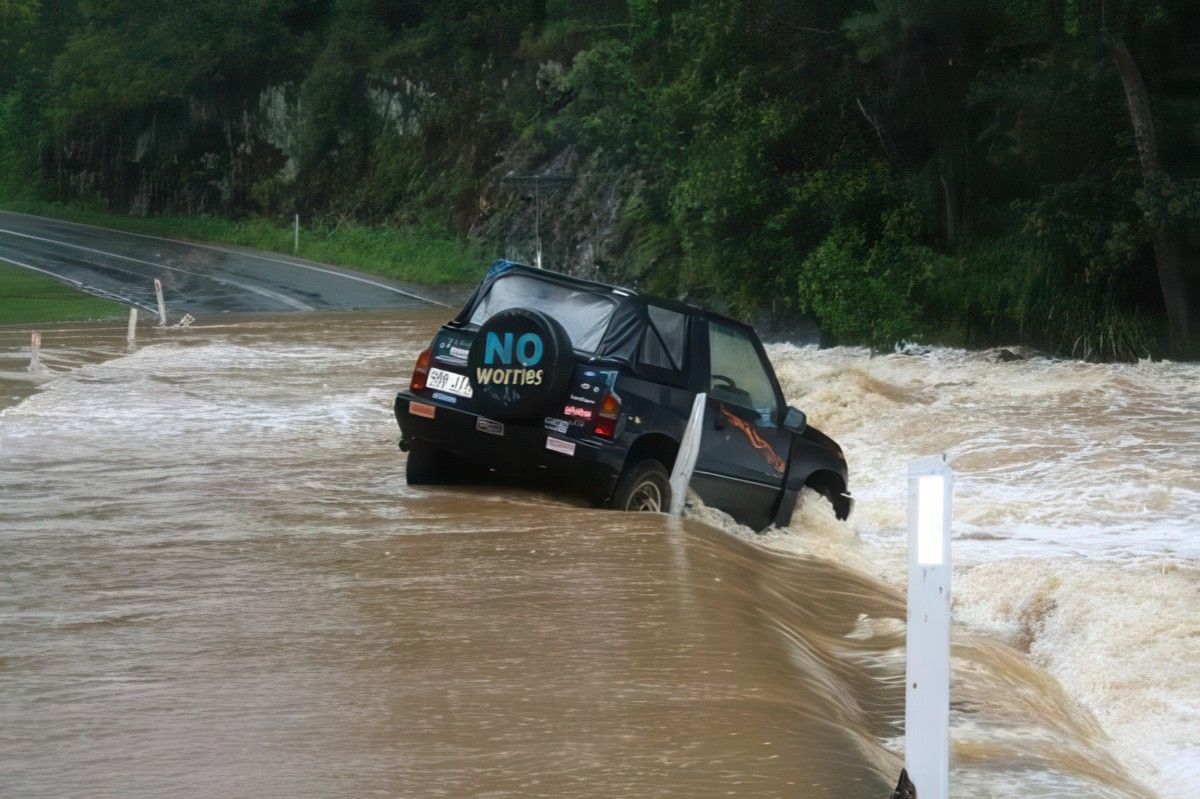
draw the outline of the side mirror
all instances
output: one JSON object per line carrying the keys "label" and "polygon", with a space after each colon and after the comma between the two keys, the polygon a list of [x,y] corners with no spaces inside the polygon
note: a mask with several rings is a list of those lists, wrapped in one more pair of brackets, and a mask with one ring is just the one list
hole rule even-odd
{"label": "side mirror", "polygon": [[806,414],[802,411],[789,405],[784,419],[783,426],[786,429],[797,434],[803,433],[807,426]]}

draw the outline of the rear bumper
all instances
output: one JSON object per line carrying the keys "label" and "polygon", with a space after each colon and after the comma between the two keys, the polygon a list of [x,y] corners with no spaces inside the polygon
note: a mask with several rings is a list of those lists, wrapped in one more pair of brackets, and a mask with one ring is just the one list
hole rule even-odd
{"label": "rear bumper", "polygon": [[[526,478],[538,484],[553,483],[567,486],[597,502],[602,502],[612,495],[624,464],[625,452],[619,444],[599,441],[591,438],[568,438],[530,424],[503,423],[502,432],[496,430],[496,424],[474,413],[403,391],[396,396],[394,412],[401,431],[401,448],[407,450],[413,440],[421,440],[450,452],[465,462],[492,469],[504,477]],[[547,449],[549,439],[574,445],[572,454]],[[414,402],[433,409],[433,418],[411,413],[410,406]]]}

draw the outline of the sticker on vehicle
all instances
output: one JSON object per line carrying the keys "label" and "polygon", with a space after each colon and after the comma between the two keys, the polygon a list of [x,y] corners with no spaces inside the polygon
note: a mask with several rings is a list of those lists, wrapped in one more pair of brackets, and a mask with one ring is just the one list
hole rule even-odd
{"label": "sticker on vehicle", "polygon": [[436,360],[460,366],[466,366],[471,340],[450,332],[443,331],[437,338],[435,342],[435,351],[434,355]]}
{"label": "sticker on vehicle", "polygon": [[546,442],[546,448],[552,451],[569,456],[573,456],[575,452],[576,447],[575,443],[548,436]]}
{"label": "sticker on vehicle", "polygon": [[566,433],[569,426],[569,423],[565,420],[550,417],[546,417],[544,421],[544,426],[548,429],[560,433]]}
{"label": "sticker on vehicle", "polygon": [[427,383],[428,388],[437,391],[443,391],[466,398],[473,398],[473,390],[467,376],[436,368],[430,368]]}
{"label": "sticker on vehicle", "polygon": [[432,393],[433,399],[451,404],[457,404],[457,398],[449,395],[437,392]]}
{"label": "sticker on vehicle", "polygon": [[436,407],[431,405],[417,402],[410,402],[409,407],[409,411],[411,415],[422,417],[430,419],[434,419],[436,414]]}
{"label": "sticker on vehicle", "polygon": [[493,420],[482,417],[477,417],[476,424],[476,430],[492,435],[500,436],[504,436],[504,424]]}
{"label": "sticker on vehicle", "polygon": [[574,405],[566,405],[564,408],[564,415],[584,419],[591,419],[593,416],[593,411],[589,409]]}

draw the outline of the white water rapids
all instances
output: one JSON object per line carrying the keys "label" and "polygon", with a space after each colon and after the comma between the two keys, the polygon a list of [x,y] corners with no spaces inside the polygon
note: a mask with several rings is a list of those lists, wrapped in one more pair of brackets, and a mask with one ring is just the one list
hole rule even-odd
{"label": "white water rapids", "polygon": [[153,337],[124,355],[123,330],[47,332],[39,388],[21,380],[21,338],[0,333],[0,394],[0,640],[0,790],[24,796],[303,795],[598,795],[792,795],[830,769],[823,796],[877,796],[898,765],[896,727],[905,553],[905,464],[911,457],[946,452],[956,472],[953,720],[955,796],[1192,796],[1200,770],[1200,364],[1093,365],[1037,358],[1005,364],[959,349],[875,356],[860,348],[769,347],[789,400],[846,448],[857,505],[849,523],[838,523],[824,504],[808,501],[789,529],[758,536],[701,507],[682,528],[506,490],[406,488],[389,404],[444,312],[400,312],[247,320]]}
{"label": "white water rapids", "polygon": [[1166,797],[1192,796],[1200,782],[1200,363],[1091,364],[1042,358],[1002,363],[981,353],[936,348],[917,355],[872,356],[864,349],[799,347],[783,344],[768,348],[790,399],[807,412],[812,423],[834,435],[847,451],[857,505],[849,525],[839,525],[818,507],[802,515],[790,529],[765,536],[767,546],[827,556],[893,581],[905,575],[905,464],[910,457],[945,452],[958,475],[954,509],[954,621],[966,628],[987,632],[1028,653],[1096,717],[1131,770]]}

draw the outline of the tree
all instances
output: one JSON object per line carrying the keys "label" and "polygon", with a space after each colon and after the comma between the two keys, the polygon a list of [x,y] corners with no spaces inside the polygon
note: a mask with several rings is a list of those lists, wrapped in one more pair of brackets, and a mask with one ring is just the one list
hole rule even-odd
{"label": "tree", "polygon": [[1190,329],[1189,314],[1189,299],[1177,235],[1168,219],[1157,208],[1172,183],[1160,161],[1156,131],[1148,94],[1139,67],[1121,36],[1111,31],[1105,32],[1112,59],[1126,96],[1147,201],[1153,207],[1147,215],[1148,228],[1154,250],[1158,279],[1162,293],[1172,345],[1177,351],[1188,347]]}

